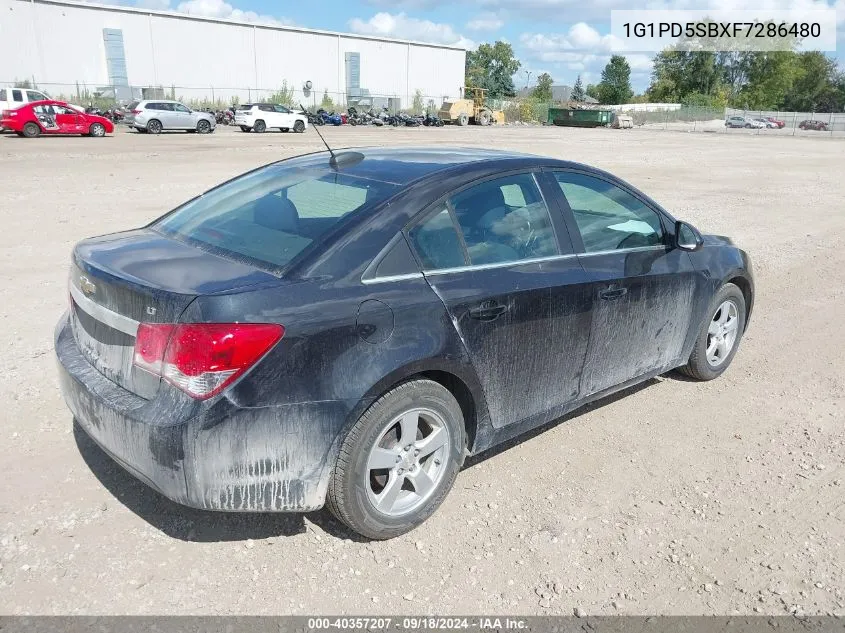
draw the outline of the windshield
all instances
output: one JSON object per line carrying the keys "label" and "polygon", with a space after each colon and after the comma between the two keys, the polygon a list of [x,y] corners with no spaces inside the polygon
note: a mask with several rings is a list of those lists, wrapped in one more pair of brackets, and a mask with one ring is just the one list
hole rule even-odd
{"label": "windshield", "polygon": [[342,174],[323,166],[292,167],[277,163],[251,172],[206,193],[155,222],[151,228],[169,236],[224,254],[234,255],[260,266],[278,269],[287,265],[292,259],[351,214],[374,206],[395,194],[400,189],[397,185]]}

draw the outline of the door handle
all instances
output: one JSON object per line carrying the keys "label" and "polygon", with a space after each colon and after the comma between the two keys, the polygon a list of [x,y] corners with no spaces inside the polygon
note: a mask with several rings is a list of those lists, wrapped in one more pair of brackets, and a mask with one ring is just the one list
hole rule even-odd
{"label": "door handle", "polygon": [[604,300],[614,300],[620,298],[628,293],[626,288],[615,288],[602,291],[599,293],[599,297]]}
{"label": "door handle", "polygon": [[508,310],[507,306],[490,302],[485,302],[480,305],[469,310],[469,316],[474,319],[484,321],[491,321],[496,319]]}

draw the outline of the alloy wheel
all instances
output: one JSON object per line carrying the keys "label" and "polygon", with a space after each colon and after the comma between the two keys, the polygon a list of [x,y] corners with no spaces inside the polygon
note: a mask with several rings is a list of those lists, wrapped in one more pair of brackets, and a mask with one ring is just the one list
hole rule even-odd
{"label": "alloy wheel", "polygon": [[429,409],[417,408],[403,413],[386,425],[369,454],[367,461],[365,486],[369,500],[378,511],[389,516],[396,517],[409,514],[426,502],[434,493],[447,470],[450,441],[448,426],[440,415]]}
{"label": "alloy wheel", "polygon": [[708,330],[706,350],[707,361],[711,367],[717,367],[724,363],[731,352],[736,341],[739,323],[737,305],[731,300],[725,300],[716,310],[711,320]]}

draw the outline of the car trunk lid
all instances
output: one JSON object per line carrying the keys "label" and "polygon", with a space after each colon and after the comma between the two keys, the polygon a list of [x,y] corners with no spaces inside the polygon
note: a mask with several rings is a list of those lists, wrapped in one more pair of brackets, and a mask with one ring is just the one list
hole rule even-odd
{"label": "car trunk lid", "polygon": [[143,229],[84,240],[75,247],[69,282],[71,309],[71,325],[74,337],[84,356],[100,373],[131,392],[146,398],[154,397],[160,382],[159,377],[133,366],[134,345],[138,326],[144,322],[161,323],[177,323],[182,313],[198,295],[219,293],[277,279],[272,275],[248,265],[221,257],[166,237],[147,229]]}

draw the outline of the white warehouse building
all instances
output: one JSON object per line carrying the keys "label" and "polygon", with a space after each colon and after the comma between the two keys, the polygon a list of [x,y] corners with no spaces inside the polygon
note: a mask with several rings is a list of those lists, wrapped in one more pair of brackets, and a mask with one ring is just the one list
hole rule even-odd
{"label": "white warehouse building", "polygon": [[459,96],[464,83],[465,50],[461,48],[271,24],[234,21],[192,16],[182,13],[64,0],[0,0],[0,86],[25,81],[56,98],[64,97],[77,103],[91,95],[115,95],[118,99],[175,97],[189,102],[210,101],[227,104],[236,99],[241,103],[269,98],[284,85],[295,91],[294,101],[303,100],[308,105],[319,104],[326,92],[335,104],[354,103],[410,107],[416,97],[428,105]]}

